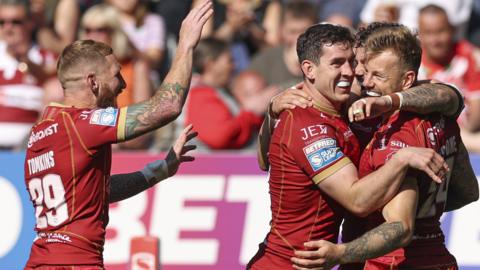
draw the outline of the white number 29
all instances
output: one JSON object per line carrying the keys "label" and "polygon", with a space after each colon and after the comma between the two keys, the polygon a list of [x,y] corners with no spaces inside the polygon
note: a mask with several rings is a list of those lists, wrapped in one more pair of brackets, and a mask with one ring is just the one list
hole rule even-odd
{"label": "white number 29", "polygon": [[[46,228],[48,225],[53,226],[57,226],[68,220],[68,207],[65,198],[65,190],[60,176],[56,174],[47,174],[42,179],[38,178],[34,178],[30,180],[28,186],[31,197],[35,205],[35,212],[37,228],[40,229]],[[45,215],[42,215],[44,204],[47,208],[49,210],[45,212]]]}

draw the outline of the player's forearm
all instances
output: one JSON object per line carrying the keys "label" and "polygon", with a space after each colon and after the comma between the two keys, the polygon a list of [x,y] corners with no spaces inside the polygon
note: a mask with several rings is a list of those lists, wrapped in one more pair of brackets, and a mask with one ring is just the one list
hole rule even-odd
{"label": "player's forearm", "polygon": [[443,84],[424,83],[411,88],[401,93],[403,97],[402,106],[402,110],[414,112],[422,114],[427,114],[436,112],[448,116],[450,116],[456,113],[461,102],[458,95],[455,92],[450,86]]}
{"label": "player's forearm", "polygon": [[359,180],[353,183],[352,187],[353,189],[353,203],[356,210],[354,213],[360,216],[364,216],[368,214],[387,203],[391,199],[394,197],[403,181],[405,177],[408,167],[408,163],[407,163],[397,155],[393,155],[391,159],[382,167]]}
{"label": "player's forearm", "polygon": [[138,171],[133,173],[112,175],[110,181],[110,192],[109,203],[117,202],[131,197],[149,188],[150,186],[146,178],[141,172]]}
{"label": "player's forearm", "polygon": [[179,48],[175,59],[171,69],[164,81],[156,92],[154,96],[147,101],[128,106],[127,112],[125,138],[130,139],[143,134],[160,127],[174,120],[180,114],[188,92],[191,76],[193,48],[189,48],[183,49]]}
{"label": "player's forearm", "polygon": [[400,222],[393,222],[389,223],[384,223],[368,232],[359,238],[349,243],[339,245],[340,253],[340,264],[360,262],[386,254],[402,246],[405,232],[404,225]]}

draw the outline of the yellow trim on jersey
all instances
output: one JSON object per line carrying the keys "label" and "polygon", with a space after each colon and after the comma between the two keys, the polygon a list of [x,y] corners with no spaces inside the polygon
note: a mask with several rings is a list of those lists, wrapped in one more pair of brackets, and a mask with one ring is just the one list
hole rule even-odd
{"label": "yellow trim on jersey", "polygon": [[339,170],[345,166],[353,162],[347,157],[344,157],[338,161],[334,164],[313,177],[313,181],[315,184],[319,184],[319,183]]}
{"label": "yellow trim on jersey", "polygon": [[49,106],[60,107],[64,108],[68,108],[69,106],[59,103],[55,102],[51,102],[47,105]]}
{"label": "yellow trim on jersey", "polygon": [[123,107],[119,109],[119,115],[117,129],[117,141],[123,141],[125,140],[126,126],[126,121],[127,111],[128,107]]}

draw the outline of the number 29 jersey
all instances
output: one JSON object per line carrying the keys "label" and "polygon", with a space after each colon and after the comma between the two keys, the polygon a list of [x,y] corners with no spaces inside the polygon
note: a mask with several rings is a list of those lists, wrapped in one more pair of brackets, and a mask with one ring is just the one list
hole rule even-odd
{"label": "number 29 jersey", "polygon": [[[383,165],[400,149],[406,147],[424,147],[433,149],[443,157],[452,169],[460,138],[459,128],[455,120],[436,115],[420,115],[408,112],[395,112],[389,120],[380,127],[362,154],[359,172],[362,177],[376,170]],[[382,257],[367,261],[366,269],[391,269],[372,266],[383,264],[381,262],[393,257],[395,266],[407,269],[418,267],[430,267],[434,265],[445,265],[454,264],[455,260],[445,247],[444,235],[440,227],[440,218],[444,211],[450,174],[442,184],[438,185],[424,173],[409,171],[407,175],[416,177],[418,186],[418,200],[416,218],[413,240],[408,246],[396,250]],[[373,228],[385,222],[380,212],[376,212],[368,217],[369,228]]]}
{"label": "number 29 jersey", "polygon": [[27,267],[33,267],[41,265],[77,265],[82,264],[103,266],[102,254],[105,236],[105,229],[108,222],[108,202],[110,182],[111,152],[111,143],[124,140],[125,128],[126,108],[118,109],[113,108],[99,109],[81,109],[54,104],[47,107],[41,121],[32,128],[27,147],[25,165],[25,183],[35,210],[37,236],[34,241]]}

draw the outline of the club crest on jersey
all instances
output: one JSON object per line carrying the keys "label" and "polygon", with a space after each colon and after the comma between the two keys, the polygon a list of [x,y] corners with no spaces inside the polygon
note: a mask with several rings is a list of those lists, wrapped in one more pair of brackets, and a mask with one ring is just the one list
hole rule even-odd
{"label": "club crest on jersey", "polygon": [[109,107],[105,109],[103,109],[95,110],[91,115],[89,123],[91,124],[107,126],[115,126],[116,124],[118,109],[112,108],[113,107]]}
{"label": "club crest on jersey", "polygon": [[304,153],[309,163],[314,171],[317,171],[329,165],[335,161],[343,157],[343,153],[340,150],[336,145],[336,141],[330,137],[325,139],[319,140],[303,148]]}

